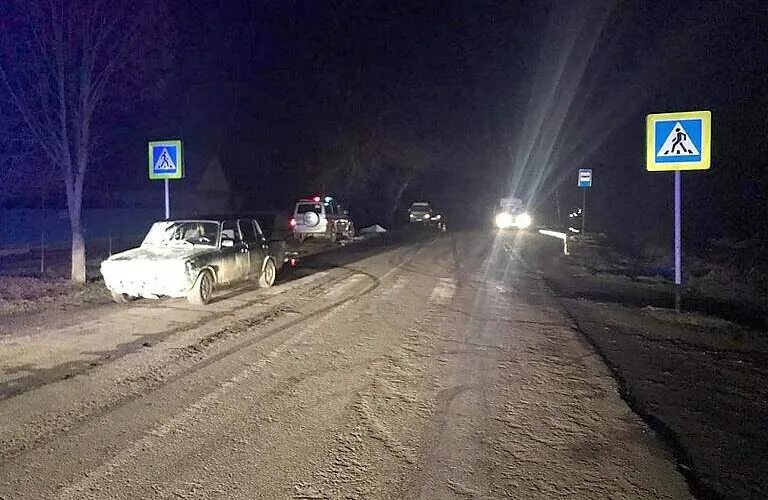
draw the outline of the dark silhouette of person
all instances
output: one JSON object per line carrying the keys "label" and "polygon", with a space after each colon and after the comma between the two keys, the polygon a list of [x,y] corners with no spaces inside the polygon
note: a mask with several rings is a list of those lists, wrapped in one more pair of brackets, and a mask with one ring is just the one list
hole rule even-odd
{"label": "dark silhouette of person", "polygon": [[[687,135],[682,131],[680,127],[675,128],[676,137],[672,144],[671,151],[674,153],[678,146],[686,153],[691,154],[692,152],[685,147],[683,143],[687,138]],[[669,154],[671,150],[666,150],[664,154]]]}
{"label": "dark silhouette of person", "polygon": [[161,155],[161,165],[160,163],[159,169],[168,169],[170,168],[170,164],[167,151],[165,150],[164,149]]}

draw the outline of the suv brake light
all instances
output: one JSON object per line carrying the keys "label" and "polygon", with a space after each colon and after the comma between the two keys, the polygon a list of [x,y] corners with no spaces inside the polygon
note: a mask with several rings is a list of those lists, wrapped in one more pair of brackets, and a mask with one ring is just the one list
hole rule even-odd
{"label": "suv brake light", "polygon": [[289,226],[292,228],[294,228],[297,224],[296,218],[292,217],[289,222]]}

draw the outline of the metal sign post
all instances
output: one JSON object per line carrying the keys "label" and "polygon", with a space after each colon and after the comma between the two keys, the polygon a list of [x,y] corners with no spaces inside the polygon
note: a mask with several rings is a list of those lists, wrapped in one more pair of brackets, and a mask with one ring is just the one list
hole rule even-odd
{"label": "metal sign post", "polygon": [[587,189],[592,187],[592,169],[579,169],[578,174],[578,187],[582,189],[582,193],[583,197],[582,202],[582,220],[581,229],[582,235],[585,231],[586,211],[586,195]]}
{"label": "metal sign post", "polygon": [[166,220],[170,219],[170,198],[169,179],[165,178],[164,181],[165,203],[165,218]]}
{"label": "metal sign post", "polygon": [[674,242],[675,282],[678,286],[682,284],[682,259],[681,236],[682,204],[681,181],[681,171],[677,170],[674,174]]}
{"label": "metal sign post", "polygon": [[170,140],[166,141],[157,141],[149,142],[148,147],[148,155],[149,177],[152,180],[164,180],[165,206],[165,220],[170,219],[170,185],[169,180],[182,179],[184,174],[183,163],[182,144],[180,140]]}
{"label": "metal sign post", "polygon": [[706,170],[710,168],[711,160],[711,136],[712,132],[710,111],[650,114],[646,118],[646,167],[648,171],[674,171],[674,256],[676,296],[675,310],[680,311],[680,290],[682,283],[682,238],[681,234],[682,218],[682,170]]}

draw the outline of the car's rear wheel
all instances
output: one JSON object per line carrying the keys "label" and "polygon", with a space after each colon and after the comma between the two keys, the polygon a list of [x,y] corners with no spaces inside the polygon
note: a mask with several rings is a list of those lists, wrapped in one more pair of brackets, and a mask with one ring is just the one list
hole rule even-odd
{"label": "car's rear wheel", "polygon": [[114,302],[122,304],[123,303],[127,303],[135,299],[136,298],[132,296],[124,293],[120,293],[112,291],[111,294],[112,298]]}
{"label": "car's rear wheel", "polygon": [[268,259],[265,263],[262,271],[257,280],[257,286],[260,288],[266,288],[270,287],[274,284],[276,277],[276,267],[274,262],[272,259]]}
{"label": "car's rear wheel", "polygon": [[215,284],[214,278],[211,272],[206,270],[201,272],[191,290],[187,296],[187,300],[192,304],[197,305],[205,305],[209,303],[211,299],[214,290]]}

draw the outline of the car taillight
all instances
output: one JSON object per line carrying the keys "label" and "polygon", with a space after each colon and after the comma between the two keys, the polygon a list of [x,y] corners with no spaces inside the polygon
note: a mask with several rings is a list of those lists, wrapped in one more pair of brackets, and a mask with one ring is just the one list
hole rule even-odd
{"label": "car taillight", "polygon": [[289,226],[292,228],[294,228],[297,224],[297,222],[295,218],[291,218],[289,222]]}

